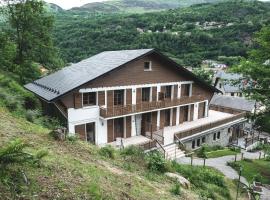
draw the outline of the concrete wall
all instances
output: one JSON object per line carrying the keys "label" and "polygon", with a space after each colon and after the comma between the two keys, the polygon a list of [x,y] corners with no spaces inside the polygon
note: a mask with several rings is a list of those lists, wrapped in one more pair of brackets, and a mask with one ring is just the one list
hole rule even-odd
{"label": "concrete wall", "polygon": [[[197,149],[203,144],[206,144],[210,146],[218,145],[223,146],[227,146],[229,143],[229,139],[231,135],[232,134],[228,133],[228,128],[224,128],[214,132],[209,133],[206,135],[205,135],[194,137],[194,139],[188,141],[183,143],[186,145],[187,150],[196,150]],[[192,146],[192,141],[195,140],[195,148],[193,149]],[[200,146],[197,146],[197,139],[200,139]],[[217,139],[217,135],[219,131],[220,133],[220,139]],[[202,143],[202,138],[205,137],[205,143]],[[213,137],[216,132],[216,140],[213,139]]]}

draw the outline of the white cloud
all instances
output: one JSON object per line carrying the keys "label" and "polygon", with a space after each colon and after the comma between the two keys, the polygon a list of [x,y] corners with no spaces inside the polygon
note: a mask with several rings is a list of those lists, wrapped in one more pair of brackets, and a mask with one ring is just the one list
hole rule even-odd
{"label": "white cloud", "polygon": [[93,2],[97,2],[106,1],[104,0],[44,0],[47,1],[45,2],[52,3],[56,4],[65,9],[69,9],[73,7],[76,7],[81,6],[88,3]]}

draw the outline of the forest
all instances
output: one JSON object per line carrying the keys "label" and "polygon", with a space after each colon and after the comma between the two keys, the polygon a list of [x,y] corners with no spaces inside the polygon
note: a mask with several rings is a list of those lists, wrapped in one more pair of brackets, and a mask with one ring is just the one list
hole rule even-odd
{"label": "forest", "polygon": [[61,51],[62,58],[67,62],[76,62],[102,51],[111,50],[143,48],[155,48],[169,56],[182,65],[198,67],[203,59],[215,59],[222,58],[225,62],[233,59],[237,56],[247,57],[247,52],[252,46],[252,36],[264,26],[270,24],[270,3],[255,1],[228,1],[216,4],[204,4],[194,5],[190,7],[164,11],[140,14],[113,14],[109,15],[95,14],[89,14],[67,11],[55,13],[56,25],[54,29],[54,42]]}

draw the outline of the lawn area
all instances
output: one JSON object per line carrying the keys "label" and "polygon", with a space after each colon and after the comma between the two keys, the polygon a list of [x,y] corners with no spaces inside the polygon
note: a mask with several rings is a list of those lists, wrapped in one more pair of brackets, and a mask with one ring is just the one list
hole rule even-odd
{"label": "lawn area", "polygon": [[206,152],[206,157],[209,158],[213,158],[225,156],[230,155],[234,155],[241,152],[238,151],[229,149],[230,148],[226,148],[224,149],[214,151]]}
{"label": "lawn area", "polygon": [[242,172],[242,176],[243,176],[251,183],[254,179],[255,175],[256,176],[261,178],[261,182],[265,184],[270,184],[270,161],[264,160],[250,160],[246,159],[244,160],[235,162],[238,164],[233,168],[236,168],[240,166],[238,165],[241,165],[243,170]]}

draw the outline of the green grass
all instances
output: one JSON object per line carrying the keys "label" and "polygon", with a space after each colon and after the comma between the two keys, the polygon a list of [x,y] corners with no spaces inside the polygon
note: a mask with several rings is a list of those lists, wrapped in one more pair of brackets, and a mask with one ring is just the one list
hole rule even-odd
{"label": "green grass", "polygon": [[238,151],[232,150],[228,148],[223,149],[214,151],[207,152],[206,154],[207,158],[215,158],[225,156],[232,155],[234,155],[240,152]]}
{"label": "green grass", "polygon": [[243,176],[247,179],[249,183],[252,183],[254,179],[254,177],[260,175],[262,179],[261,180],[262,183],[266,184],[270,184],[270,161],[264,160],[265,159],[257,160],[250,160],[244,159],[246,160],[238,161],[236,163],[241,165],[242,167],[242,176]]}

